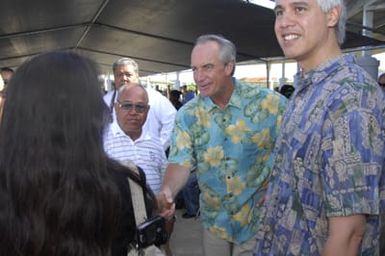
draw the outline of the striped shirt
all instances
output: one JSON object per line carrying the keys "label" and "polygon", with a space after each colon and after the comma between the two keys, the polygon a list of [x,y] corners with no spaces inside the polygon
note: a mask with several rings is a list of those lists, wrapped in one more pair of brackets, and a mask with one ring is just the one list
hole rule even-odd
{"label": "striped shirt", "polygon": [[113,121],[107,129],[104,135],[104,148],[106,153],[112,158],[118,161],[123,162],[129,160],[133,161],[138,166],[142,168],[146,176],[147,183],[154,193],[159,193],[161,184],[167,161],[166,156],[159,138],[152,136],[149,134],[142,132],[142,135],[138,139],[134,141],[122,131],[117,122]]}

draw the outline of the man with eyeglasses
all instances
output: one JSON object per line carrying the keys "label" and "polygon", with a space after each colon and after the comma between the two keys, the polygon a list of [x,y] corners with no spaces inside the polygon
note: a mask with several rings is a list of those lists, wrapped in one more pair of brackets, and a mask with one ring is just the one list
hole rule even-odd
{"label": "man with eyeglasses", "polygon": [[[170,138],[174,123],[176,110],[168,99],[156,90],[147,87],[146,89],[149,100],[149,104],[151,107],[147,115],[147,119],[142,129],[150,133],[159,138],[164,150],[168,149],[170,142]],[[137,63],[132,58],[121,58],[114,62],[112,68],[114,76],[114,89],[103,96],[104,100],[111,110],[112,118],[114,121],[116,117],[114,111],[114,104],[117,98],[117,91],[122,86],[132,82],[137,83],[139,82],[139,68]]]}
{"label": "man with eyeglasses", "polygon": [[[166,155],[160,138],[143,128],[150,112],[149,98],[148,91],[143,86],[138,83],[131,82],[127,82],[119,88],[116,93],[116,99],[113,105],[115,117],[112,123],[108,126],[104,135],[104,148],[107,154],[112,158],[118,161],[123,162],[130,160],[140,167],[144,172],[146,177],[146,181],[152,191],[155,193],[159,192],[167,162]],[[172,256],[169,241],[162,247],[166,256]],[[172,234],[174,218],[166,222],[166,227],[170,235]]]}
{"label": "man with eyeglasses", "polygon": [[144,87],[136,83],[129,83],[120,87],[117,93],[117,99],[114,105],[116,116],[116,120],[110,124],[104,136],[104,147],[107,154],[112,158],[118,161],[124,162],[128,160],[132,161],[138,166],[142,168],[146,176],[146,181],[154,193],[159,192],[164,170],[166,166],[166,156],[159,138],[144,130],[143,127],[150,109],[148,95]]}

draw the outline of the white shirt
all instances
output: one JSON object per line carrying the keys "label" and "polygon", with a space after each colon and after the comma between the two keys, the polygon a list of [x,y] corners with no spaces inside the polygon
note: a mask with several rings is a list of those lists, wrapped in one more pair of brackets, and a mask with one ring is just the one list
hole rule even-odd
{"label": "white shirt", "polygon": [[128,160],[130,160],[143,169],[145,174],[147,183],[154,193],[159,193],[164,173],[166,168],[167,161],[165,153],[159,139],[143,132],[139,138],[134,141],[122,131],[120,127],[116,121],[115,121],[109,125],[104,135],[104,151],[112,158],[123,163]]}
{"label": "white shirt", "polygon": [[[171,134],[174,127],[174,123],[175,119],[176,111],[175,107],[172,104],[167,98],[157,91],[149,88],[145,88],[148,94],[150,107],[146,121],[143,127],[144,134],[151,133],[154,137],[158,137],[160,140],[164,150],[165,150],[169,147]],[[110,91],[102,97],[107,104],[110,108],[112,96],[115,91]],[[115,122],[116,118],[115,110],[113,110],[113,119]],[[115,102],[117,99],[117,95],[116,93]]]}

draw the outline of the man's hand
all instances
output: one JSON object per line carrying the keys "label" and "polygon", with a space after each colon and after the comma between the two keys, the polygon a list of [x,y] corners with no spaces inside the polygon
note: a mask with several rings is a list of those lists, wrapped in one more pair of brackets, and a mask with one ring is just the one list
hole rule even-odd
{"label": "man's hand", "polygon": [[175,204],[172,195],[172,193],[169,187],[163,187],[162,189],[157,196],[157,200],[160,213],[160,215],[167,219],[172,219],[175,213]]}

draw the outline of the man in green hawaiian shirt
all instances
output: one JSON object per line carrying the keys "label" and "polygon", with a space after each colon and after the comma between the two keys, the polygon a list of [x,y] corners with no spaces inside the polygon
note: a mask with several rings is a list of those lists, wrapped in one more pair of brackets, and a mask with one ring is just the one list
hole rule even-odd
{"label": "man in green hawaiian shirt", "polygon": [[199,186],[201,190],[200,203],[203,228],[203,246],[205,255],[251,255],[255,245],[254,238],[259,220],[260,211],[259,207],[264,197],[271,166],[269,161],[281,121],[282,114],[286,105],[286,99],[271,90],[254,86],[243,84],[232,78],[234,72],[236,52],[234,44],[221,36],[213,35],[204,35],[198,38],[191,55],[191,65],[195,81],[198,86],[200,94],[181,108],[177,113],[175,126],[171,140],[171,147],[168,166],[161,191],[158,197],[160,207],[164,216],[171,216],[174,212],[174,206],[173,200],[188,179],[190,171],[196,169]]}

